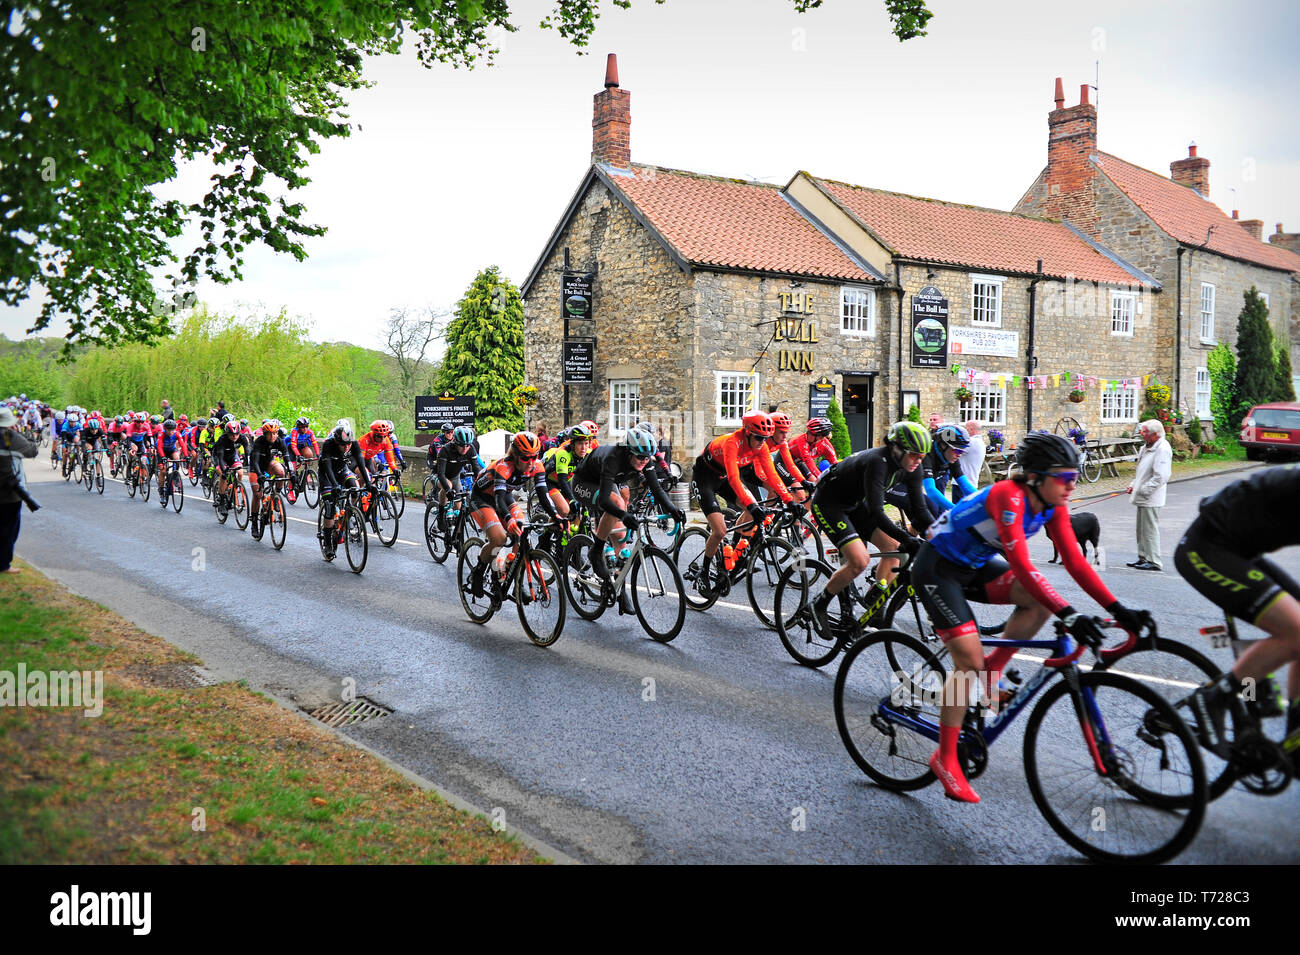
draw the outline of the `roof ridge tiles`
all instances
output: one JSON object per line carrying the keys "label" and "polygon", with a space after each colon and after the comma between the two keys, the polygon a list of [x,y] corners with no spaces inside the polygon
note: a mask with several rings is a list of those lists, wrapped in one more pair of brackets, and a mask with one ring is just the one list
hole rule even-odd
{"label": "roof ridge tiles", "polygon": [[908,193],[857,184],[804,173],[815,181],[878,194],[973,211],[990,213],[1033,221],[1055,222],[1059,224],[1061,220],[1048,217],[1028,215],[1010,210],[998,209],[950,200],[915,195]]}

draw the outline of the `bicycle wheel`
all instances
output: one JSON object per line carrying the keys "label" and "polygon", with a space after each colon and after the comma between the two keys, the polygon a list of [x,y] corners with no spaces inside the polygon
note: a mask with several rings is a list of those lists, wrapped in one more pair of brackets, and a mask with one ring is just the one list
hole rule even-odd
{"label": "bicycle wheel", "polygon": [[241,531],[246,529],[249,522],[250,512],[250,500],[242,482],[237,479],[234,485],[232,494],[233,498],[232,508],[234,512],[237,526]]}
{"label": "bicycle wheel", "polygon": [[632,589],[632,600],[637,616],[648,635],[660,643],[669,643],[679,634],[684,622],[686,609],[685,590],[678,568],[664,551],[657,547],[646,547],[642,549],[631,570],[628,584]]}
{"label": "bicycle wheel", "polygon": [[170,475],[170,501],[174,512],[179,514],[183,508],[184,498],[184,481],[180,471],[173,471]]}
{"label": "bicycle wheel", "polygon": [[533,549],[529,554],[527,562],[515,571],[515,600],[520,621],[530,640],[536,645],[545,647],[553,644],[562,632],[566,612],[563,580],[559,565],[552,555],[542,549]]}
{"label": "bicycle wheel", "polygon": [[152,475],[146,472],[139,475],[138,480],[138,486],[139,492],[143,501],[147,502],[151,496],[152,490]]}
{"label": "bicycle wheel", "polygon": [[423,524],[425,545],[432,559],[436,562],[442,564],[450,553],[450,543],[447,536],[437,526],[437,515],[440,506],[436,501],[426,503]]}
{"label": "bicycle wheel", "polygon": [[565,588],[571,605],[576,613],[585,620],[594,621],[603,614],[607,606],[604,597],[603,581],[594,573],[587,555],[593,539],[584,535],[573,535],[564,551]]}
{"label": "bicycle wheel", "polygon": [[337,531],[326,527],[326,521],[330,519],[334,512],[334,508],[330,502],[326,502],[318,511],[317,532],[318,543],[323,557],[326,562],[332,561],[336,555],[336,548],[333,538]]}
{"label": "bicycle wheel", "polygon": [[845,624],[840,618],[838,600],[832,600],[827,616],[831,626],[831,634],[824,634],[815,626],[810,603],[821,592],[834,571],[828,564],[813,560],[792,563],[782,575],[775,592],[773,610],[777,632],[783,645],[792,658],[804,666],[815,668],[823,666],[837,655],[842,645],[842,641],[837,635]]}
{"label": "bicycle wheel", "polygon": [[1085,451],[1083,457],[1081,471],[1081,475],[1086,482],[1091,483],[1096,481],[1101,477],[1102,467],[1096,460],[1092,451]]}
{"label": "bicycle wheel", "polygon": [[647,545],[655,547],[667,554],[672,554],[678,539],[684,532],[686,528],[678,525],[672,517],[667,515],[660,516],[656,507],[640,525],[640,531],[646,541]]}
{"label": "bicycle wheel", "polygon": [[388,479],[388,484],[387,491],[392,500],[396,515],[399,519],[403,516],[405,507],[405,497],[399,477],[394,476]]}
{"label": "bicycle wheel", "polygon": [[[1184,703],[1196,688],[1221,676],[1220,669],[1196,649],[1173,640],[1160,639],[1155,650],[1150,645],[1149,638],[1142,638],[1136,649],[1115,660],[1099,662],[1093,669],[1117,673],[1133,678],[1151,687],[1173,706],[1195,735],[1197,722],[1190,708]],[[1230,788],[1235,780],[1230,764],[1204,748],[1200,753],[1206,769],[1210,800],[1216,799]],[[1230,712],[1225,716],[1228,723],[1234,723]],[[1235,727],[1230,725],[1227,730],[1235,733]]]}
{"label": "bicycle wheel", "polygon": [[302,479],[302,498],[309,508],[315,508],[319,501],[319,488],[315,472],[308,468]]}
{"label": "bicycle wheel", "polygon": [[1054,831],[1072,847],[1095,861],[1155,864],[1172,858],[1192,841],[1203,819],[1208,795],[1204,765],[1190,730],[1158,692],[1119,674],[1095,671],[1079,676],[1084,712],[1079,712],[1066,681],[1056,682],[1033,709],[1024,734],[1025,773],[1035,803]]}
{"label": "bicycle wheel", "polygon": [[457,567],[458,588],[463,609],[470,620],[480,624],[486,623],[494,614],[496,607],[491,596],[491,567],[485,577],[482,597],[475,597],[470,590],[470,575],[477,562],[485,542],[478,538],[469,538],[460,549]]}
{"label": "bicycle wheel", "polygon": [[397,538],[399,523],[395,504],[387,491],[380,491],[371,505],[375,508],[374,515],[374,527],[380,543],[385,547],[392,547]]}
{"label": "bicycle wheel", "polygon": [[187,460],[186,469],[186,476],[189,481],[191,487],[197,486],[200,470],[200,466],[193,455]]}
{"label": "bicycle wheel", "polygon": [[130,498],[134,498],[137,491],[137,475],[134,468],[130,468],[124,476],[124,485]]}
{"label": "bicycle wheel", "polygon": [[[847,651],[835,681],[834,704],[837,726],[844,745],[857,766],[881,786],[898,792],[923,788],[935,779],[928,762],[935,749],[942,693],[947,674],[941,662],[922,644],[902,632],[883,630],[869,634]],[[935,738],[918,731],[910,722],[920,720],[934,725]],[[893,658],[901,660],[898,666],[891,664],[887,650],[892,647]]]}
{"label": "bicycle wheel", "polygon": [[704,547],[709,535],[708,531],[698,527],[691,527],[681,534],[672,555],[683,583],[683,591],[686,604],[693,610],[702,612],[708,610],[719,599],[716,593],[702,594],[699,589],[700,579],[704,568],[705,554]]}
{"label": "bicycle wheel", "polygon": [[349,505],[344,511],[341,519],[345,520],[343,540],[348,562],[353,574],[360,574],[364,570],[368,555],[368,538],[365,519],[357,507]]}
{"label": "bicycle wheel", "polygon": [[272,496],[269,524],[272,545],[277,551],[283,548],[287,534],[287,517],[282,496],[278,493]]}
{"label": "bicycle wheel", "polygon": [[103,494],[106,482],[103,471],[102,462],[97,461],[94,475],[96,490],[99,495]]}
{"label": "bicycle wheel", "polygon": [[753,549],[747,564],[746,589],[751,607],[762,624],[769,629],[775,629],[775,592],[782,575],[795,559],[796,549],[791,543],[783,538],[766,538],[761,547]]}

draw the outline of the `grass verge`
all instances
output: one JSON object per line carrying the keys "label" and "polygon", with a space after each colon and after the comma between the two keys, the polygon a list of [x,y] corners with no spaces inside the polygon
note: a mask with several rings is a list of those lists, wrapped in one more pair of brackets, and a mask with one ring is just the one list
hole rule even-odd
{"label": "grass verge", "polygon": [[231,683],[187,691],[153,686],[143,668],[197,661],[102,607],[74,596],[20,561],[21,575],[0,575],[0,670],[16,675],[20,661],[28,671],[104,671],[103,715],[86,718],[81,708],[0,706],[0,863],[531,863],[544,861],[516,839],[494,831],[487,819],[462,812],[303,718],[292,715],[267,698]]}

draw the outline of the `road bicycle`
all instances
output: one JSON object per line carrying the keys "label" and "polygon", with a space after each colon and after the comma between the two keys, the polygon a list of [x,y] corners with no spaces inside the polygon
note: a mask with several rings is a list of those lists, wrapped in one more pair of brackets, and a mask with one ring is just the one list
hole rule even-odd
{"label": "road bicycle", "polygon": [[460,547],[457,570],[458,584],[462,605],[469,619],[476,623],[485,624],[508,599],[515,602],[520,622],[530,640],[538,646],[551,646],[561,634],[566,616],[563,576],[558,563],[550,553],[533,545],[532,534],[551,525],[524,523],[509,548],[500,550],[485,576],[481,596],[476,595],[470,585],[471,575],[486,544],[481,538],[471,537]]}
{"label": "road bicycle", "polygon": [[395,513],[399,519],[404,514],[405,502],[405,495],[401,481],[401,471],[393,471],[385,462],[380,469],[372,474],[372,480],[376,486],[388,494],[395,507]]}
{"label": "road bicycle", "polygon": [[665,551],[648,543],[643,535],[627,530],[627,535],[611,561],[606,550],[606,560],[612,578],[606,580],[597,574],[589,559],[589,552],[593,539],[585,534],[572,536],[564,549],[565,586],[573,609],[585,620],[594,621],[608,608],[616,605],[625,590],[630,589],[633,609],[642,626],[650,637],[662,643],[669,643],[679,634],[685,619],[686,590],[677,566]]}
{"label": "road bicycle", "polygon": [[161,506],[165,509],[169,502],[175,513],[181,513],[184,501],[184,481],[183,474],[184,462],[179,460],[166,460],[166,474],[162,485],[159,490]]}
{"label": "road bicycle", "polygon": [[[338,544],[343,543],[350,570],[357,575],[364,570],[368,556],[368,536],[366,532],[366,520],[360,506],[361,496],[367,489],[340,487],[335,485],[329,494],[322,492],[318,514],[317,535],[324,561],[332,562],[337,555]],[[326,525],[331,519],[335,522],[332,528]]]}
{"label": "road bicycle", "polygon": [[238,530],[244,530],[248,523],[249,500],[248,493],[240,477],[240,470],[237,466],[225,469],[229,474],[225,482],[226,486],[224,491],[214,488],[214,506],[218,522],[224,525],[229,514],[234,513]]}
{"label": "road bicycle", "polygon": [[151,486],[152,468],[146,455],[135,454],[130,456],[127,463],[124,481],[129,497],[134,498],[138,491],[143,501],[147,502],[151,493]]}
{"label": "road bicycle", "polygon": [[81,480],[78,470],[80,465],[80,457],[77,453],[77,450],[71,443],[64,448],[60,461],[61,475],[65,481],[70,481],[74,474],[78,472],[77,483]]}
{"label": "road bicycle", "polygon": [[759,620],[768,628],[776,625],[773,611],[775,590],[786,569],[806,554],[801,545],[798,549],[785,538],[769,535],[768,528],[775,525],[775,515],[765,511],[764,523],[747,539],[737,528],[740,523],[753,524],[747,511],[727,523],[724,543],[719,547],[727,573],[723,579],[716,579],[716,557],[710,581],[702,579],[705,560],[705,547],[710,531],[696,525],[682,532],[673,551],[673,558],[683,580],[686,603],[691,609],[702,612],[710,608],[743,580],[750,605]]}
{"label": "road bicycle", "polygon": [[61,443],[57,438],[51,439],[51,449],[49,459],[50,465],[52,470],[58,470],[60,463],[60,447]]}
{"label": "road bicycle", "polygon": [[[424,529],[426,547],[434,561],[440,564],[445,562],[450,553],[459,551],[462,544],[470,538],[469,523],[470,513],[468,505],[468,494],[462,491],[451,496],[446,505],[439,505],[435,499],[425,504]],[[446,530],[439,527],[438,512],[441,508]]]}
{"label": "road bicycle", "polygon": [[88,462],[83,464],[83,478],[88,492],[95,491],[102,496],[105,485],[105,480],[102,461],[100,455],[104,452],[100,447],[84,452]]}
{"label": "road bicycle", "polygon": [[[1049,652],[1041,667],[996,714],[979,701],[972,704],[961,731],[958,750],[967,779],[979,778],[987,766],[990,747],[1055,677],[1061,675],[1032,710],[1024,732],[1023,757],[1027,781],[1036,806],[1054,831],[1067,843],[1092,860],[1109,862],[1158,863],[1174,857],[1193,840],[1203,819],[1208,798],[1207,773],[1191,730],[1158,692],[1127,676],[1103,671],[1082,672],[1077,663],[1086,646],[1074,643],[1062,622],[1056,620],[1054,640],[1003,640],[981,637],[985,646],[1037,648]],[[868,635],[848,649],[836,679],[833,701],[838,731],[853,761],[880,786],[896,791],[918,790],[936,781],[928,760],[936,748],[947,674],[943,662],[922,643],[901,631],[881,630]],[[1115,628],[1114,621],[1096,620],[1101,628]]]}
{"label": "road bicycle", "polygon": [[277,551],[283,548],[287,533],[287,521],[285,499],[285,491],[290,479],[287,477],[261,478],[259,482],[261,493],[260,506],[256,507],[250,519],[250,536],[255,540],[261,540],[265,531],[269,529],[272,544]]}
{"label": "road bicycle", "polygon": [[397,507],[392,498],[386,490],[376,490],[374,486],[366,489],[360,498],[362,512],[383,547],[392,547],[398,536],[399,521]]}
{"label": "road bicycle", "polygon": [[290,499],[290,504],[296,504],[297,499],[302,499],[309,509],[313,509],[317,506],[319,499],[319,480],[315,469],[311,466],[316,458],[304,458],[300,456],[295,465],[290,477],[292,487],[294,494]]}

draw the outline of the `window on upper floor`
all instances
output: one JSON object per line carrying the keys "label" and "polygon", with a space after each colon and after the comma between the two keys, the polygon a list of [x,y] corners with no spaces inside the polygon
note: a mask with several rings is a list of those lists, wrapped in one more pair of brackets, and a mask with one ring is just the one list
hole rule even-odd
{"label": "window on upper floor", "polygon": [[841,330],[844,334],[867,336],[875,336],[875,296],[874,289],[851,286],[842,286],[840,298]]}
{"label": "window on upper floor", "polygon": [[1200,336],[1201,341],[1211,343],[1215,342],[1214,333],[1215,292],[1216,288],[1213,284],[1201,283]]}
{"label": "window on upper floor", "polygon": [[971,275],[972,285],[971,299],[972,303],[971,324],[1000,327],[1001,322],[1002,289],[1005,279],[999,276],[981,275]]}
{"label": "window on upper floor", "polygon": [[1132,336],[1133,332],[1137,298],[1136,293],[1111,291],[1111,334],[1119,336]]}

